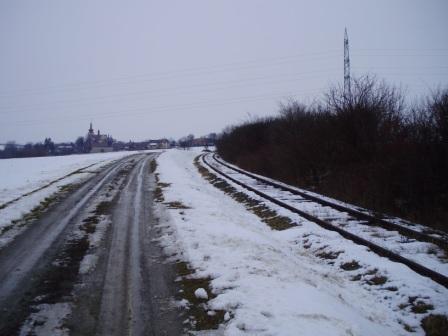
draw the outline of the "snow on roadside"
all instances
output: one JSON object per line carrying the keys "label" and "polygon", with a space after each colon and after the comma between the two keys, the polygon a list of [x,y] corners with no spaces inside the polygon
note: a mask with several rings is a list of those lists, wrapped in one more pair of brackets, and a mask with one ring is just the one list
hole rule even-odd
{"label": "snow on roadside", "polygon": [[[417,276],[403,265],[393,263],[370,252],[366,248],[347,241],[335,233],[324,230],[296,215],[279,210],[281,215],[289,215],[299,226],[283,231],[273,231],[240,203],[235,201],[203,179],[193,164],[197,151],[169,150],[157,159],[160,182],[172,184],[164,189],[165,202],[180,202],[190,209],[167,209],[162,205],[157,206],[158,213],[172,228],[161,240],[168,253],[176,251],[196,270],[198,277],[212,278],[211,285],[216,297],[208,302],[211,309],[228,311],[227,321],[221,331],[226,335],[252,334],[258,335],[406,335],[404,324],[416,329],[415,335],[422,334],[419,317],[412,313],[407,308],[399,309],[397,304],[408,299],[407,295],[430,296],[435,307],[434,313],[446,314],[448,310],[447,290],[425,278]],[[390,285],[405,287],[395,292],[350,280],[352,272],[342,271],[337,264],[332,265],[316,256],[301,244],[305,236],[318,246],[346,251],[341,256],[341,261],[366,260],[365,268],[375,266],[393,279]]]}
{"label": "snow on roadside", "polygon": [[[59,191],[61,187],[73,184],[79,183],[90,177],[92,172],[95,172],[114,161],[138,152],[114,152],[110,153],[90,154],[63,156],[14,159],[6,159],[0,160],[0,249],[15,238],[23,229],[19,227],[12,227],[10,222],[17,220],[40,204],[41,201]],[[88,166],[88,168],[78,172],[77,171]]]}
{"label": "snow on roadside", "polygon": [[36,307],[35,306],[36,312],[30,315],[30,316],[22,327],[19,334],[21,336],[33,335],[38,336],[44,336],[48,335],[57,336],[68,336],[70,331],[63,326],[64,320],[68,317],[71,312],[71,304],[67,303],[58,303],[56,304],[43,304]]}

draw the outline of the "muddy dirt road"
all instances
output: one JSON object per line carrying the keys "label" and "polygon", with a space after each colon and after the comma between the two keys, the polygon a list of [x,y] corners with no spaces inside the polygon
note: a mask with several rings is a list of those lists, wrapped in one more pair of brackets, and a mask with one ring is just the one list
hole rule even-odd
{"label": "muddy dirt road", "polygon": [[45,334],[50,330],[73,335],[177,335],[182,333],[179,313],[173,303],[175,275],[171,265],[166,262],[161,250],[154,241],[157,237],[156,221],[152,215],[152,192],[154,185],[154,177],[152,173],[152,162],[156,154],[142,154],[128,157],[112,164],[70,193],[60,202],[51,206],[46,213],[0,252],[0,336],[9,335]]}

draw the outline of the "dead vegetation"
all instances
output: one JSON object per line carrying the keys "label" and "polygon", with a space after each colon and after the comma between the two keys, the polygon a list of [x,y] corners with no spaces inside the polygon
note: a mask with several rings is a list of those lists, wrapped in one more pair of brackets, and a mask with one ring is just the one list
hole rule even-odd
{"label": "dead vegetation", "polygon": [[448,319],[446,316],[442,315],[435,315],[431,314],[422,319],[421,325],[424,331],[426,336],[445,336],[447,335],[448,327]]}
{"label": "dead vegetation", "polygon": [[[207,302],[217,296],[212,292],[210,284],[211,278],[196,277],[195,272],[185,261],[178,261],[175,265],[176,274],[178,275],[177,284],[179,289],[177,297],[179,301],[187,302],[185,309],[185,314],[187,318],[184,323],[187,325],[187,329],[196,331],[218,329],[220,324],[224,323],[224,316],[226,312],[222,310],[213,310],[209,308]],[[184,214],[183,210],[189,209],[191,208],[179,201],[165,202],[165,198],[163,192],[164,189],[169,187],[172,184],[160,182],[159,174],[155,173],[156,186],[154,192],[154,198],[157,202],[162,203],[169,209],[173,209],[182,210],[181,213]],[[207,299],[195,297],[195,291],[201,288],[206,291],[208,297]]]}
{"label": "dead vegetation", "polygon": [[343,253],[343,251],[323,251],[318,253],[317,252],[316,256],[322,259],[333,260],[338,258],[339,254]]}
{"label": "dead vegetation", "polygon": [[349,99],[345,96],[342,88],[334,87],[327,91],[324,99],[308,106],[293,100],[282,106],[277,116],[254,119],[232,127],[228,127],[217,142],[218,153],[227,161],[249,171],[383,213],[388,213],[436,228],[447,231],[448,199],[448,88],[438,90],[418,103],[408,104],[401,90],[366,75],[353,81],[354,89]]}
{"label": "dead vegetation", "polygon": [[[186,315],[188,315],[188,323],[190,328],[196,331],[217,329],[220,324],[224,322],[224,316],[226,312],[222,310],[211,310],[206,303],[217,296],[212,291],[210,285],[211,278],[199,278],[195,276],[194,270],[190,268],[188,264],[180,261],[176,263],[176,271],[179,277],[178,283],[180,288],[178,295],[178,300],[186,300],[188,303],[186,307]],[[207,292],[208,298],[209,299],[197,298],[195,294],[195,290],[202,288]]]}
{"label": "dead vegetation", "polygon": [[167,206],[168,209],[189,209],[191,208],[187,206],[182,203],[183,202],[177,201],[173,201],[175,202],[167,202],[163,203]]}
{"label": "dead vegetation", "polygon": [[408,298],[408,302],[403,303],[399,305],[399,308],[402,309],[410,308],[410,311],[416,314],[424,314],[428,312],[429,310],[433,310],[434,306],[431,304],[424,301],[424,299],[420,298],[417,296],[413,296]]}
{"label": "dead vegetation", "polygon": [[171,184],[167,183],[160,182],[160,178],[158,173],[155,173],[155,172],[157,168],[157,160],[153,159],[150,164],[150,174],[154,174],[156,185],[156,186],[153,193],[154,198],[157,202],[161,203],[165,202],[165,199],[163,193],[163,189],[164,189],[170,186],[170,185]]}
{"label": "dead vegetation", "polygon": [[367,280],[367,282],[369,285],[376,286],[382,285],[386,283],[388,279],[386,276],[377,275]]}
{"label": "dead vegetation", "polygon": [[149,169],[150,173],[150,174],[154,173],[157,168],[157,161],[154,159],[152,159],[150,163]]}
{"label": "dead vegetation", "polygon": [[359,263],[357,261],[353,260],[352,261],[344,263],[340,265],[340,268],[346,271],[351,271],[359,269],[361,267]]}
{"label": "dead vegetation", "polygon": [[279,215],[261,202],[261,201],[253,199],[243,192],[239,191],[224,180],[218,177],[203,166],[199,161],[199,156],[195,158],[194,163],[199,172],[203,177],[205,179],[217,188],[221,190],[235,200],[243,204],[248,210],[256,215],[267,225],[274,230],[284,230],[292,227],[296,225],[287,217]]}
{"label": "dead vegetation", "polygon": [[[362,281],[366,284],[373,286],[381,286],[387,283],[389,277],[379,274],[378,273],[378,269],[374,268],[363,273],[359,273],[355,275],[350,278],[351,281]],[[340,266],[343,270],[349,271],[358,269],[361,267],[358,262],[354,261],[345,263]],[[398,289],[395,287],[385,287],[387,288],[380,287],[383,289],[391,291],[395,291]]]}
{"label": "dead vegetation", "polygon": [[154,177],[155,175],[156,186],[154,190],[154,198],[157,202],[162,203],[166,200],[165,199],[163,193],[163,189],[168,187],[171,185],[169,184],[160,182],[159,174],[155,172]]}

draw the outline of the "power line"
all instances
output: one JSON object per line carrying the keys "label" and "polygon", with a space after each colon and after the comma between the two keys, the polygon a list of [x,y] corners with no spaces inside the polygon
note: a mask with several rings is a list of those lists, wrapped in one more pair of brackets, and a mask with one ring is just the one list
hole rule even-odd
{"label": "power line", "polygon": [[421,53],[417,54],[403,53],[395,54],[389,53],[384,53],[366,54],[361,52],[359,53],[355,51],[352,53],[357,55],[355,56],[368,57],[444,57],[444,58],[448,57],[448,53],[446,54],[427,54]]}
{"label": "power line", "polygon": [[[13,90],[6,92],[0,92],[0,97],[14,96],[17,94],[39,94],[51,90],[59,91],[61,90],[80,89],[84,86],[99,86],[108,85],[109,83],[125,81],[124,84],[134,83],[126,80],[138,80],[136,79],[148,80],[148,77],[152,79],[161,79],[174,76],[206,74],[213,72],[217,72],[250,68],[261,66],[271,63],[278,64],[294,62],[301,58],[311,58],[314,60],[320,57],[329,58],[333,58],[335,54],[340,55],[341,51],[337,49],[331,49],[326,51],[307,53],[301,53],[284,56],[273,57],[262,60],[253,60],[239,61],[228,63],[202,67],[195,67],[180,69],[172,71],[133,75],[128,75],[104,79],[60,84],[37,88],[28,88]],[[362,57],[376,56],[413,57],[419,57],[423,56],[434,57],[448,57],[448,48],[435,48],[433,49],[423,48],[354,48],[352,53]],[[431,51],[429,52],[445,52],[442,54],[408,53],[416,51],[421,52]],[[373,52],[385,52],[388,54],[375,53],[362,54],[364,52]],[[390,54],[398,51],[400,54]]]}
{"label": "power line", "polygon": [[[373,67],[379,69],[397,69],[404,70],[409,69],[413,70],[417,69],[415,67],[407,66],[377,66],[374,65],[370,66],[355,66],[351,68],[357,68],[361,69],[366,68],[371,68]],[[448,66],[440,65],[431,65],[427,66],[419,66],[418,69],[448,69]]]}
{"label": "power line", "polygon": [[[118,101],[125,97],[129,97],[143,95],[147,95],[153,93],[162,93],[162,95],[153,96],[144,96],[145,99],[162,97],[167,95],[174,96],[177,90],[187,90],[187,93],[192,91],[192,89],[205,88],[205,91],[217,91],[247,85],[246,83],[252,81],[264,81],[259,84],[270,84],[301,81],[309,79],[306,77],[297,78],[296,76],[301,76],[312,75],[314,79],[318,73],[326,76],[339,70],[335,68],[333,69],[328,69],[304,72],[270,76],[260,76],[242,79],[233,80],[231,81],[204,83],[193,85],[167,88],[151,90],[147,90],[111,95],[99,96],[88,99],[74,99],[52,102],[52,105],[44,104],[28,106],[24,109],[20,108],[16,108],[5,110],[1,110],[0,114],[4,114],[30,111],[34,111],[37,109],[46,109],[54,107],[61,104],[68,104],[75,103],[76,106],[85,105],[97,101],[97,103],[103,103],[105,99],[106,101],[112,97],[112,101]],[[231,85],[223,86],[209,89],[212,85],[233,84]],[[270,78],[278,79],[274,81],[265,81],[272,79]],[[290,78],[288,79],[281,79],[283,78]]]}
{"label": "power line", "polygon": [[[97,119],[106,119],[112,117],[123,117],[123,115],[130,116],[148,115],[148,112],[153,113],[182,110],[196,108],[200,108],[216,106],[221,106],[238,103],[251,102],[263,100],[282,99],[299,96],[304,93],[308,93],[312,92],[316,93],[321,92],[322,88],[317,88],[317,89],[302,91],[294,91],[287,93],[283,92],[272,95],[264,95],[248,96],[235,98],[225,101],[221,100],[217,101],[201,101],[185,104],[170,106],[165,105],[157,107],[143,107],[103,113],[97,113],[93,116]],[[71,120],[66,116],[62,116],[59,118],[52,118],[28,120],[21,120],[8,122],[13,124],[26,125],[28,124],[33,125],[43,123],[66,121]],[[92,118],[92,114],[84,114],[80,115],[78,114],[73,116],[73,120],[89,120]],[[130,113],[139,111],[146,112],[136,114]]]}
{"label": "power line", "polygon": [[56,85],[38,88],[33,88],[13,90],[10,92],[0,92],[0,97],[7,97],[25,94],[40,94],[47,91],[60,91],[78,89],[83,89],[83,86],[102,86],[117,82],[116,84],[128,84],[136,82],[157,80],[170,78],[174,77],[195,75],[234,70],[241,70],[273,64],[281,64],[285,63],[296,62],[301,58],[311,58],[314,60],[319,59],[334,58],[334,55],[341,52],[337,50],[330,50],[330,51],[311,53],[304,53],[293,55],[266,59],[264,60],[255,60],[229,63],[220,65],[182,69],[173,71],[118,77],[100,80],[86,81]]}
{"label": "power line", "polygon": [[448,52],[448,48],[356,48],[352,50],[359,51],[389,51],[394,52],[398,51],[402,52],[405,51],[409,51],[413,52],[416,51],[420,52],[422,51],[441,52]]}

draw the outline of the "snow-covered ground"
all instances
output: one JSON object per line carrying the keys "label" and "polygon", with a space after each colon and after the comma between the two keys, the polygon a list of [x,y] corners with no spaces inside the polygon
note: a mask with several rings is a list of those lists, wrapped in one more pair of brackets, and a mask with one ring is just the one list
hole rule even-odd
{"label": "snow-covered ground", "polygon": [[[313,192],[308,190],[289,185],[285,183],[260,175],[253,173],[249,173],[263,180],[270,181],[287,188],[296,190],[302,193],[310,196],[319,198],[332,204],[339,205],[344,207],[349,208],[364,214],[369,215],[376,214],[371,211],[367,209],[344,202],[336,199],[319,194]],[[437,238],[447,239],[447,235],[444,233],[420,224],[416,223],[412,223],[401,218],[382,214],[383,218],[389,222],[393,223],[418,232],[424,232],[433,236]],[[242,169],[228,162],[226,162],[218,156],[219,160],[223,161],[229,166],[240,170]],[[233,175],[232,171],[227,168],[223,170],[221,165],[220,170]],[[242,176],[246,179],[247,177]]]}
{"label": "snow-covered ground", "polygon": [[[0,248],[12,240],[21,231],[20,228],[15,228],[9,229],[12,221],[17,220],[40,204],[41,201],[59,191],[61,187],[71,184],[81,182],[106,165],[121,158],[137,153],[138,152],[114,152],[110,153],[87,154],[65,156],[11,159],[0,160]],[[4,227],[8,227],[7,231],[3,232]]]}
{"label": "snow-covered ground", "polygon": [[[230,335],[422,335],[421,319],[431,313],[448,315],[448,290],[427,278],[420,276],[405,266],[376,255],[367,249],[343,238],[337,233],[328,231],[294,214],[245,191],[254,199],[258,200],[281,215],[291,218],[298,225],[286,230],[273,231],[243,205],[213,186],[202,177],[192,162],[199,151],[170,150],[158,157],[160,182],[170,184],[163,189],[165,202],[181,202],[188,209],[168,209],[159,204],[156,209],[161,218],[161,226],[170,228],[161,241],[168,253],[175,253],[194,268],[198,276],[212,279],[211,286],[216,297],[207,302],[210,310],[226,310],[227,320],[217,333]],[[359,263],[359,269],[348,271],[341,270],[341,264],[355,260]],[[318,252],[338,252],[335,259],[318,258]],[[420,313],[414,308],[417,303],[433,308]],[[379,283],[373,283],[375,277],[384,279]],[[231,184],[235,189],[243,191],[239,186]],[[415,331],[410,334],[406,329]]]}
{"label": "snow-covered ground", "polygon": [[[448,276],[448,263],[446,251],[433,243],[421,242],[407,237],[394,230],[387,230],[384,228],[370,225],[367,221],[363,221],[356,218],[345,212],[314,202],[292,193],[269,185],[261,184],[255,179],[235,171],[215,161],[208,155],[207,162],[234,179],[241,182],[274,198],[280,200],[291,207],[296,208],[314,216],[324,220],[333,225],[384,248],[385,248],[443,275]],[[415,224],[416,230],[423,232],[425,228],[421,225]],[[331,200],[332,204],[341,204],[336,200]],[[447,235],[441,235],[445,240]],[[316,193],[312,196],[318,196]]]}

